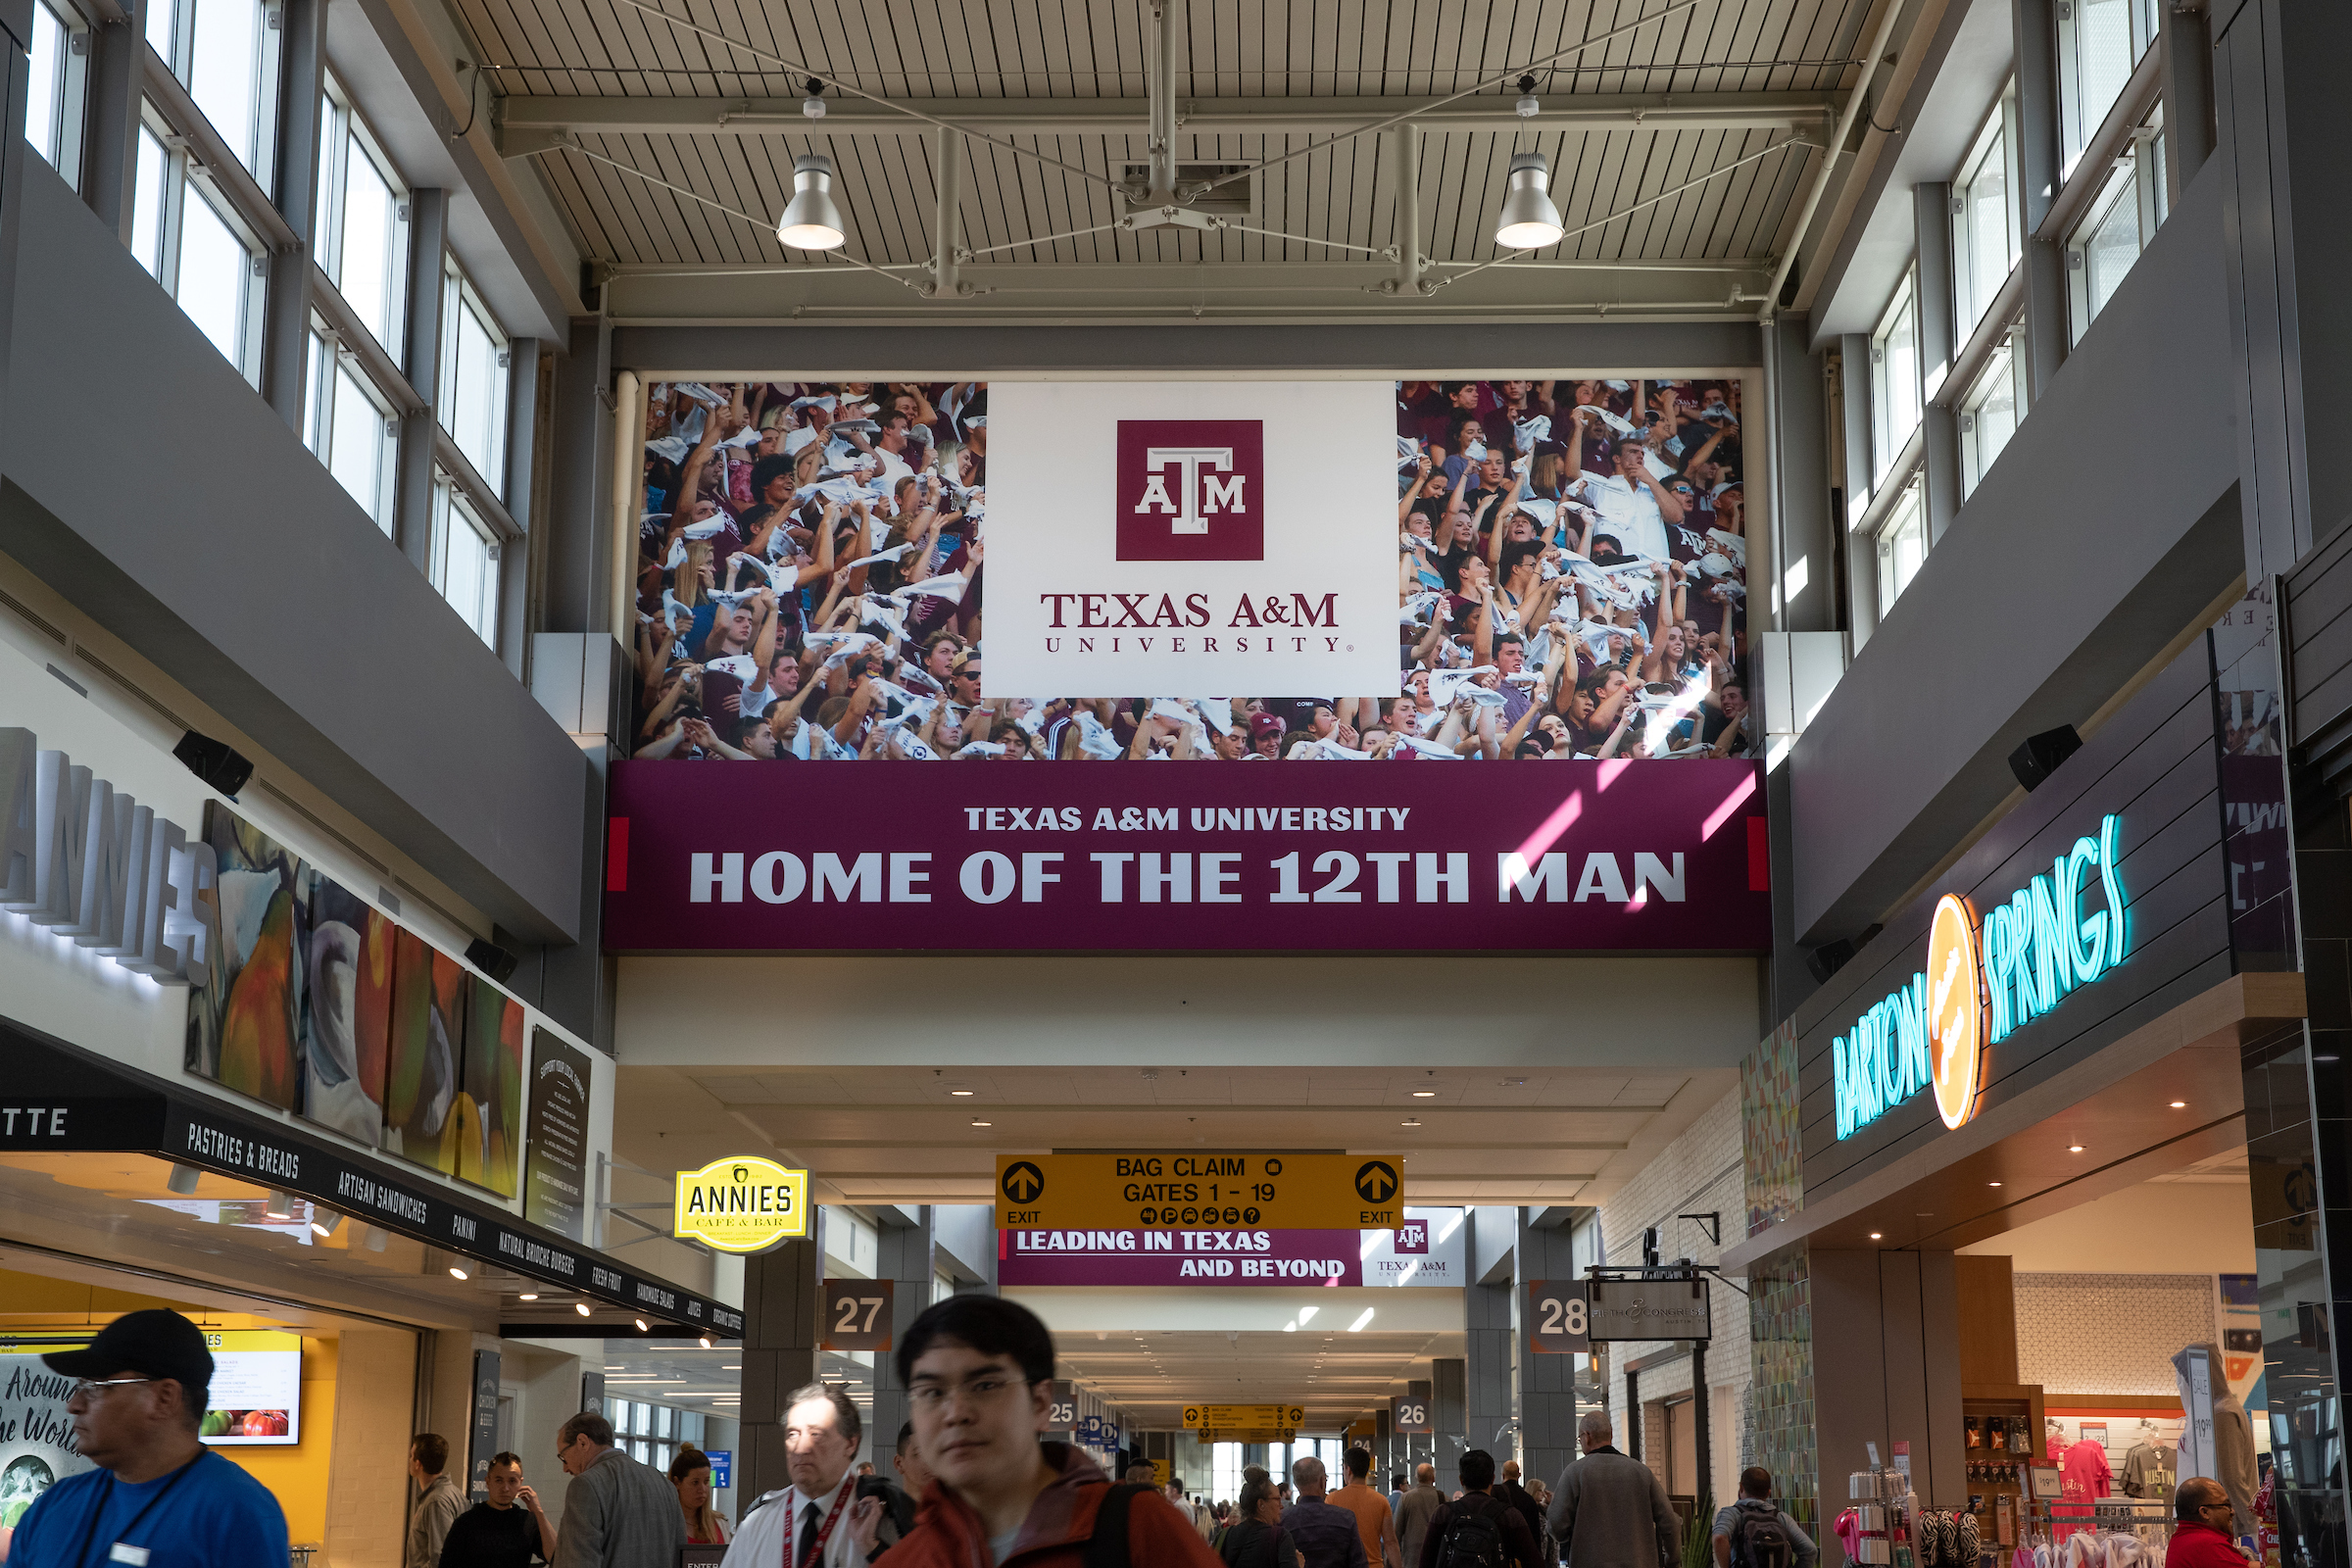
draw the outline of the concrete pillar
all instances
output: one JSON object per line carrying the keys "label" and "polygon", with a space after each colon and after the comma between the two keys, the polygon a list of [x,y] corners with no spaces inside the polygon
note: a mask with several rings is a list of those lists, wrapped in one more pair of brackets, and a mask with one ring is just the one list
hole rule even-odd
{"label": "concrete pillar", "polygon": [[1470,1447],[1489,1447],[1486,1442],[1469,1434],[1466,1404],[1466,1362],[1459,1358],[1441,1358],[1432,1360],[1432,1387],[1433,1461],[1439,1468],[1439,1484],[1450,1491],[1453,1484],[1454,1468],[1461,1453]]}
{"label": "concrete pillar", "polygon": [[[1408,1475],[1417,1464],[1435,1462],[1434,1434],[1403,1434]],[[1432,1425],[1436,1427],[1432,1381],[1408,1381],[1406,1389],[1408,1400],[1431,1410]],[[1442,1484],[1447,1484],[1447,1477],[1442,1470],[1439,1479]]]}
{"label": "concrete pillar", "polygon": [[276,162],[277,210],[297,236],[297,243],[270,253],[262,389],[272,408],[299,436],[305,423],[311,280],[317,254],[315,192],[321,160],[319,107],[323,91],[325,0],[289,0],[282,10],[281,96]]}
{"label": "concrete pillar", "polygon": [[821,1324],[821,1253],[818,1239],[813,1237],[784,1241],[772,1250],[748,1258],[745,1274],[745,1328],[742,1367],[738,1495],[747,1502],[790,1483],[783,1439],[784,1400],[791,1391],[815,1379]]}
{"label": "concrete pillar", "polygon": [[[906,1212],[897,1209],[882,1210],[877,1277],[893,1281],[893,1343],[895,1347],[929,1303],[933,1273],[933,1209],[926,1204],[914,1210],[915,1219],[902,1224]],[[888,1474],[900,1431],[911,1416],[905,1387],[899,1378],[894,1354],[877,1354],[866,1446],[860,1457],[873,1459],[879,1473]]]}
{"label": "concrete pillar", "polygon": [[1836,561],[1843,519],[1832,515],[1827,435],[1825,427],[1824,358],[1807,352],[1811,324],[1805,315],[1781,314],[1763,328],[1764,375],[1771,389],[1772,424],[1767,497],[1749,496],[1750,513],[1763,502],[1774,546],[1770,559],[1781,605],[1777,630],[1831,631],[1842,626]]}
{"label": "concrete pillar", "polygon": [[403,368],[423,407],[403,418],[398,443],[398,479],[395,507],[395,541],[419,571],[430,577],[431,523],[444,294],[444,266],[448,221],[448,192],[435,187],[412,191],[412,251],[408,283],[407,346]]}
{"label": "concrete pillar", "polygon": [[2058,241],[2034,238],[2059,190],[2062,161],[2055,0],[2014,0],[2013,34],[2017,72],[2018,163],[2022,204],[2023,263],[2026,272],[2027,358],[2031,397],[2036,404],[2067,354],[2070,338],[2063,248]]}
{"label": "concrete pillar", "polygon": [[122,16],[91,27],[93,56],[88,73],[89,119],[81,193],[86,206],[127,245],[131,242],[137,140],[142,101],[142,63],[147,47],[144,36],[148,0],[132,0],[122,6]]}
{"label": "concrete pillar", "polygon": [[2213,48],[2208,13],[2202,8],[2169,5],[2160,10],[2158,46],[2162,52],[2164,120],[2163,135],[2166,163],[2168,205],[2174,205],[2215,148]]}
{"label": "concrete pillar", "polygon": [[[1573,1354],[1530,1353],[1521,1340],[1517,1411],[1522,1425],[1518,1437],[1524,1474],[1552,1483],[1579,1453],[1576,1432],[1580,1412],[1576,1391],[1582,1357]],[[1514,1289],[1524,1312],[1527,1287],[1533,1282],[1574,1280],[1580,1273],[1575,1232],[1566,1226],[1537,1227],[1529,1225],[1523,1208],[1514,1254]]]}
{"label": "concrete pillar", "polygon": [[1517,1414],[1514,1385],[1513,1348],[1512,1279],[1507,1275],[1494,1284],[1469,1283],[1464,1292],[1466,1341],[1465,1373],[1465,1430],[1468,1447],[1486,1447],[1499,1462],[1516,1456],[1514,1437],[1500,1432]]}

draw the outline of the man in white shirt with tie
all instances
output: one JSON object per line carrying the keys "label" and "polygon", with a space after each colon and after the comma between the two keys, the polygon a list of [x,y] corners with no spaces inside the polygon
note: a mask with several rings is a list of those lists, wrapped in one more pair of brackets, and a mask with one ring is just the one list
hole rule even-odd
{"label": "man in white shirt with tie", "polygon": [[[854,1463],[861,1439],[861,1420],[856,1406],[840,1387],[810,1384],[792,1392],[783,1418],[791,1488],[763,1494],[744,1521],[723,1561],[726,1568],[862,1568],[869,1556],[858,1544],[859,1522],[876,1522],[886,1510],[878,1496],[858,1497]],[[884,1547],[878,1544],[871,1556],[879,1556]]]}

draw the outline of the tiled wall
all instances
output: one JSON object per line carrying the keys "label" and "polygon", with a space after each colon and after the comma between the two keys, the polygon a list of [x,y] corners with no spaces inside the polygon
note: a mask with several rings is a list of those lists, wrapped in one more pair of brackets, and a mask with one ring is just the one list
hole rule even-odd
{"label": "tiled wall", "polygon": [[1800,1242],[1751,1266],[1747,1280],[1752,1372],[1747,1424],[1751,1439],[1750,1462],[1772,1471],[1786,1510],[1808,1530],[1818,1524],[1817,1469],[1809,1271],[1806,1247]]}
{"label": "tiled wall", "polygon": [[1741,1060],[1740,1093],[1744,1175],[1745,1234],[1751,1236],[1793,1215],[1802,1208],[1800,1103],[1797,1081],[1798,1054],[1795,1029],[1786,1022]]}
{"label": "tiled wall", "polygon": [[2020,1378],[2052,1394],[2171,1395],[2177,1391],[2170,1357],[2183,1347],[2217,1338],[2217,1286],[2212,1274],[2153,1275],[2020,1273],[2013,1276]]}

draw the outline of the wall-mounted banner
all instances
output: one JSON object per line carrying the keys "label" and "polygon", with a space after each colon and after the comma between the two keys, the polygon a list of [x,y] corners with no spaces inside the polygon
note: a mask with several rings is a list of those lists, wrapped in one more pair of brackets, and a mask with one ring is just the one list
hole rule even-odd
{"label": "wall-mounted banner", "polygon": [[788,1169],[761,1156],[734,1156],[716,1160],[699,1169],[675,1173],[673,1236],[698,1240],[722,1251],[744,1253],[765,1251],[785,1239],[808,1236],[808,1171]]}
{"label": "wall-mounted banner", "polygon": [[1934,909],[1925,970],[1866,1011],[1850,1033],[1833,1040],[1838,1139],[1846,1139],[1924,1089],[1932,1089],[1944,1126],[1956,1129],[1974,1117],[1982,1093],[1984,1052],[2126,959],[2129,897],[2120,873],[2122,819],[2104,815],[2096,837],[2083,836],[2006,902],[1988,908],[1981,922],[1969,900],[1947,893]]}
{"label": "wall-mounted banner", "polygon": [[988,680],[993,691],[1098,697],[1206,691],[1393,693],[1397,674],[1396,565],[1380,514],[1396,505],[1392,385],[1387,382],[997,383],[991,387]]}
{"label": "wall-mounted banner", "polygon": [[1770,894],[1758,763],[1725,760],[1655,769],[1618,760],[1488,772],[1471,785],[1449,771],[1219,768],[1206,763],[1153,769],[928,770],[743,768],[729,774],[717,812],[708,772],[662,764],[618,762],[612,769],[604,943],[614,952],[722,953],[893,950],[1187,950],[1764,951],[1770,944]]}
{"label": "wall-mounted banner", "polygon": [[1387,1230],[1365,1229],[1361,1235],[1360,1254],[1364,1285],[1406,1287],[1458,1287],[1467,1282],[1464,1269],[1467,1236],[1466,1209],[1407,1207],[1401,1224]]}
{"label": "wall-mounted banner", "polygon": [[[48,1370],[38,1351],[0,1351],[0,1530],[13,1529],[42,1493],[59,1480],[94,1467],[78,1453],[67,1401],[76,1380]],[[17,1343],[12,1336],[0,1338],[0,1347]],[[43,1345],[43,1350],[67,1347]]]}
{"label": "wall-mounted banner", "polygon": [[999,1284],[1015,1287],[1141,1287],[1145,1286],[1348,1287],[1396,1283],[1367,1276],[1362,1238],[1370,1233],[1353,1230],[1221,1230],[1058,1229],[1026,1227],[999,1230]]}

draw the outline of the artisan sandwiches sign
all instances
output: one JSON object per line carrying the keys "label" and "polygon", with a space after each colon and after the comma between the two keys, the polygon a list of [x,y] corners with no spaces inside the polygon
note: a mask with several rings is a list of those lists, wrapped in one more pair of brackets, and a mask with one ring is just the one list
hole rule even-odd
{"label": "artisan sandwiches sign", "polygon": [[1387,693],[1396,685],[1396,589],[1391,535],[1376,520],[1394,510],[1394,386],[1384,382],[994,383],[990,392],[989,691],[1043,696],[1113,697],[1161,692]]}

